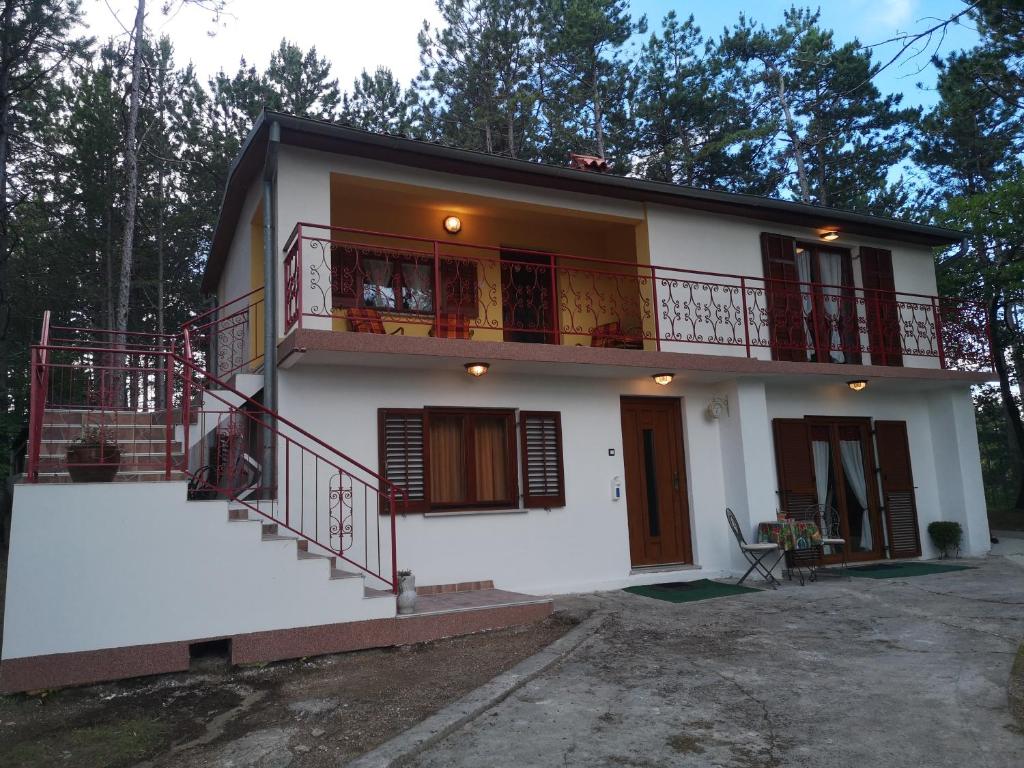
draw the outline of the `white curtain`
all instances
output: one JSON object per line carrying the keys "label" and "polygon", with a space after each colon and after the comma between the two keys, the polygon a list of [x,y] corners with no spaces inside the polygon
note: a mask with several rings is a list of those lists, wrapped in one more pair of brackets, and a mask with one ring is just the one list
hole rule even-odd
{"label": "white curtain", "polygon": [[803,317],[803,322],[808,350],[815,350],[815,345],[813,326],[813,297],[811,283],[812,278],[809,252],[803,248],[796,248],[795,259],[800,287]]}
{"label": "white curtain", "polygon": [[867,508],[866,482],[861,445],[860,441],[840,440],[840,453],[847,483],[852,490],[862,508],[862,521],[860,541],[860,550],[869,551],[873,549],[870,520]]}
{"label": "white curtain", "polygon": [[367,305],[379,308],[395,308],[394,292],[392,284],[392,265],[390,261],[385,259],[365,259],[363,262],[367,279],[364,288],[364,300]]}
{"label": "white curtain", "polygon": [[[829,537],[831,533],[830,521],[825,518],[830,507],[829,498],[830,493],[829,484],[830,444],[826,441],[813,440],[812,445],[812,454],[815,474],[816,488],[818,500],[819,518],[820,523],[823,527],[822,533],[823,537]],[[830,554],[831,546],[826,553]]]}
{"label": "white curtain", "polygon": [[825,315],[830,331],[830,358],[833,362],[840,363],[845,362],[845,355],[841,348],[840,326],[842,289],[838,286],[842,286],[842,258],[839,253],[819,252],[819,266],[821,278],[824,309]]}
{"label": "white curtain", "polygon": [[433,310],[431,292],[432,268],[430,264],[408,261],[401,264],[403,282],[407,292],[405,309],[417,311],[429,311]]}

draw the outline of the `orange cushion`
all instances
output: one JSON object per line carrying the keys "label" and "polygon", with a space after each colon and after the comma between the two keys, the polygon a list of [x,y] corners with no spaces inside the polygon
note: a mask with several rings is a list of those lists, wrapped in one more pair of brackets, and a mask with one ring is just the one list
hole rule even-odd
{"label": "orange cushion", "polygon": [[365,333],[386,334],[383,322],[377,310],[370,308],[349,308],[346,316],[352,331]]}
{"label": "orange cushion", "polygon": [[457,313],[444,313],[440,315],[438,323],[434,326],[434,336],[438,338],[447,338],[470,339],[472,334],[469,322],[465,317]]}

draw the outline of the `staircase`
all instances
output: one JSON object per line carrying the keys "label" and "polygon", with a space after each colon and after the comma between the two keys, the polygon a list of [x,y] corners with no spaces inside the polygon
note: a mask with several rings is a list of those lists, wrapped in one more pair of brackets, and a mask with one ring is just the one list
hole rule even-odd
{"label": "staircase", "polygon": [[[68,452],[90,427],[101,432],[104,445],[116,444],[120,459],[114,482],[189,481],[188,500],[228,500],[232,522],[259,522],[266,542],[289,542],[300,559],[328,562],[327,578],[340,579],[361,575],[369,578],[366,597],[398,592],[394,513],[402,491],[369,469],[255,400],[250,385],[243,391],[206,370],[206,361],[216,360],[234,382],[256,378],[249,374],[259,360],[250,352],[249,320],[260,313],[263,295],[251,294],[227,307],[224,314],[208,313],[185,325],[179,335],[135,333],[120,335],[112,331],[51,325],[49,312],[45,313],[40,343],[32,347],[30,420],[26,477],[28,483],[71,483]],[[77,471],[108,466],[102,455],[78,460]]]}
{"label": "staircase", "polygon": [[175,437],[175,427],[166,425],[166,412],[141,412],[105,410],[65,409],[48,409],[43,413],[37,482],[72,482],[67,467],[68,462],[67,449],[90,428],[97,428],[117,444],[120,452],[119,470],[113,480],[120,482],[163,480],[184,480],[188,478],[182,468],[184,455],[180,439]]}

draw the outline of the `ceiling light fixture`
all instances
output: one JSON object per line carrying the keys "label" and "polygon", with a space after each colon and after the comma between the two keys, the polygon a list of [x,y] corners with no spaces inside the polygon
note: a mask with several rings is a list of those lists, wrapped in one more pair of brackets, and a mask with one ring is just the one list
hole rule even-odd
{"label": "ceiling light fixture", "polygon": [[674,378],[674,374],[670,373],[660,373],[652,376],[652,378],[658,385],[665,386],[672,382]]}
{"label": "ceiling light fixture", "polygon": [[487,373],[489,369],[489,363],[483,362],[474,362],[465,364],[465,369],[468,374],[476,378],[481,377]]}
{"label": "ceiling light fixture", "polygon": [[847,382],[847,386],[852,390],[858,392],[863,390],[867,387],[868,383],[866,380],[853,380]]}
{"label": "ceiling light fixture", "polygon": [[457,234],[461,231],[462,225],[461,219],[457,216],[453,215],[448,215],[443,221],[443,227],[446,232],[450,234]]}
{"label": "ceiling light fixture", "polygon": [[823,232],[820,236],[822,240],[830,242],[836,240],[841,236],[837,230],[828,230]]}

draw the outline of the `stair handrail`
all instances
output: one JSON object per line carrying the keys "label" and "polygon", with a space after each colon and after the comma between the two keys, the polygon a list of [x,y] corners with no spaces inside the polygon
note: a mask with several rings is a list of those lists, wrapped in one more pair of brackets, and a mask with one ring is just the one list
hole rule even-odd
{"label": "stair handrail", "polygon": [[48,357],[51,314],[50,310],[44,310],[39,344],[30,348],[30,394],[28,456],[26,464],[26,477],[31,482],[35,482],[37,478],[45,407],[47,383],[46,366]]}
{"label": "stair handrail", "polygon": [[[331,458],[326,458],[298,443],[299,448],[328,463],[334,462],[336,470],[357,480],[377,495],[379,501],[386,501],[389,521],[391,572],[390,579],[362,564],[345,556],[342,551],[337,551],[289,524],[287,506],[290,501],[285,490],[286,519],[282,521],[250,503],[240,501],[248,508],[315,545],[331,552],[346,562],[384,582],[396,593],[398,589],[397,540],[397,507],[400,502],[408,503],[408,494],[405,489],[273,410],[240,391],[219,377],[202,368],[194,361],[190,330],[187,326],[182,328],[181,341],[182,355],[176,349],[170,353],[173,360],[182,366],[182,404],[184,439],[184,468],[187,474],[190,470],[188,455],[190,447],[188,432],[191,416],[193,379],[199,377],[217,386],[215,397],[235,412],[242,413],[241,403],[254,411],[264,419],[257,419],[251,414],[243,414],[259,425],[288,440],[296,442],[282,434],[278,426],[283,425],[328,453]],[[240,401],[239,405],[228,404],[222,397],[226,392]],[[354,474],[353,468],[372,480],[376,487],[365,479]],[[286,467],[285,476],[286,489],[290,479]],[[279,488],[274,488],[274,496],[280,500]],[[228,489],[231,500],[239,501]]]}

